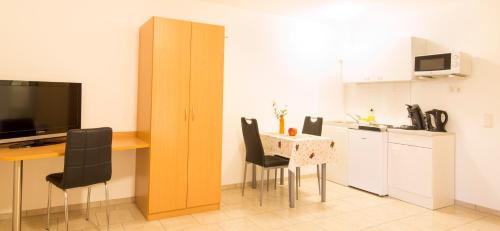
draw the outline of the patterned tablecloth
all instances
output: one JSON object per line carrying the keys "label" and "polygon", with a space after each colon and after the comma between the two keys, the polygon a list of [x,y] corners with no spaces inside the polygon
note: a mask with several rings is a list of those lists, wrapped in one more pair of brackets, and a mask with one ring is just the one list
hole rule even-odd
{"label": "patterned tablecloth", "polygon": [[260,136],[266,155],[279,155],[290,159],[288,169],[295,172],[296,167],[302,166],[313,165],[328,163],[333,160],[335,152],[335,144],[333,138],[302,134],[297,134],[297,136],[291,136],[283,134],[271,133],[261,133]]}

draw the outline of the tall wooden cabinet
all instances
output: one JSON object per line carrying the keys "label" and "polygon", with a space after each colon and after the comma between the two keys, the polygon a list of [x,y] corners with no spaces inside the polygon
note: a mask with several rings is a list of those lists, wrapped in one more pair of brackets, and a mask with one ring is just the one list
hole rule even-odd
{"label": "tall wooden cabinet", "polygon": [[150,149],[138,151],[136,162],[136,203],[148,220],[219,208],[221,181],[222,111],[224,44],[224,27],[199,23],[153,17],[140,28],[137,128],[139,137],[150,143]]}

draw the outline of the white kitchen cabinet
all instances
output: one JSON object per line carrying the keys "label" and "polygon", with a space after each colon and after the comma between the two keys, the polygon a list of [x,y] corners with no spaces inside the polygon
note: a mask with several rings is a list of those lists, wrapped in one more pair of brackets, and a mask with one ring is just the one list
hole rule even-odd
{"label": "white kitchen cabinet", "polygon": [[348,128],[344,126],[339,126],[324,124],[322,130],[322,136],[333,138],[335,145],[336,152],[334,158],[327,166],[327,172],[326,176],[327,180],[332,181],[339,184],[347,186],[348,178],[348,158],[347,154],[348,142]]}
{"label": "white kitchen cabinet", "polygon": [[414,57],[426,53],[426,41],[420,38],[410,37],[408,38],[384,39],[378,40],[371,38],[365,41],[364,39],[357,41],[349,51],[342,59],[342,79],[344,83],[359,83],[380,82],[403,81],[411,81],[414,77]]}
{"label": "white kitchen cabinet", "polygon": [[348,156],[349,160],[348,165],[348,185],[354,187],[377,194],[381,196],[387,195],[387,132],[378,132],[362,130],[350,129],[349,132],[349,137]]}
{"label": "white kitchen cabinet", "polygon": [[454,203],[454,135],[449,133],[438,133],[423,131],[414,131],[394,130],[390,129],[389,134],[388,161],[388,186],[389,196],[408,202],[431,209],[436,209],[455,204]]}

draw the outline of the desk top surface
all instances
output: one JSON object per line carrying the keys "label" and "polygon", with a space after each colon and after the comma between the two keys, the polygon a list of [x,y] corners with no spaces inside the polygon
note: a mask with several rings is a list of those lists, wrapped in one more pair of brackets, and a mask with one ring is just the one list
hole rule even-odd
{"label": "desk top surface", "polygon": [[[8,145],[4,145],[0,146],[0,161],[8,161],[29,160],[49,158],[60,157],[64,156],[65,152],[65,142],[60,144],[50,145],[38,147],[21,148],[17,149],[12,149],[8,148]],[[112,150],[115,151],[134,150],[132,149],[148,148],[149,144],[142,140],[137,137],[135,132],[113,132]]]}

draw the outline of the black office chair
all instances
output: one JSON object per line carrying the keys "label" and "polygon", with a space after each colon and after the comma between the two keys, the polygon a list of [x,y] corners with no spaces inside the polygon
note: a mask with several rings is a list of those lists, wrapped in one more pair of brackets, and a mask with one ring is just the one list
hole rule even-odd
{"label": "black office chair", "polygon": [[64,161],[64,172],[51,174],[45,177],[48,183],[47,231],[50,227],[51,191],[52,184],[53,185],[64,191],[65,198],[64,202],[65,210],[65,219],[66,231],[69,227],[68,197],[67,190],[79,187],[88,187],[87,202],[86,219],[89,220],[90,198],[92,185],[100,183],[104,183],[105,187],[106,209],[107,219],[108,223],[107,227],[109,231],[109,212],[108,208],[109,194],[107,182],[111,179],[112,171],[111,155],[112,135],[112,128],[96,128],[92,129],[76,129],[67,131],[67,137]]}
{"label": "black office chair", "polygon": [[[321,136],[322,132],[322,130],[323,118],[319,117],[314,117],[306,116],[304,122],[302,133],[305,134],[313,135],[317,136]],[[319,193],[321,193],[320,172],[320,167],[321,166],[317,165],[317,177]],[[297,187],[300,186],[300,169],[298,166],[296,170],[297,172],[297,181],[296,183]],[[297,194],[298,196],[298,192],[297,190]]]}
{"label": "black office chair", "polygon": [[261,174],[260,199],[260,206],[262,206],[263,185],[264,173],[266,169],[268,173],[268,189],[269,187],[269,170],[275,169],[275,188],[276,186],[276,170],[281,168],[285,168],[288,166],[289,160],[278,156],[265,155],[264,151],[260,137],[257,123],[257,119],[247,119],[242,116],[241,122],[244,140],[246,151],[246,158],[244,166],[244,172],[242,188],[242,196],[244,196],[245,185],[246,181],[247,164],[249,163],[257,165],[262,168]]}

